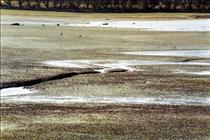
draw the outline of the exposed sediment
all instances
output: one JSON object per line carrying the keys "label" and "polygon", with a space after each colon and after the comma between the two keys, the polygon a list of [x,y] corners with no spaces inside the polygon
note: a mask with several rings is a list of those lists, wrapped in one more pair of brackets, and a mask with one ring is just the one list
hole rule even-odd
{"label": "exposed sediment", "polygon": [[24,106],[20,106],[9,104],[12,107],[7,107],[3,108],[4,106],[8,106],[9,105],[7,104],[3,104],[2,107],[2,114],[11,114],[15,113],[19,114],[23,114],[25,113],[30,114],[34,111],[30,111],[33,110],[37,112],[37,114],[49,114],[54,113],[57,111],[55,110],[60,110],[63,114],[67,114],[76,112],[83,113],[97,113],[95,112],[102,113],[107,112],[111,113],[124,112],[130,112],[132,111],[140,113],[146,113],[144,114],[151,113],[155,113],[153,112],[160,113],[175,113],[173,114],[182,113],[187,113],[195,115],[202,115],[200,114],[206,115],[210,115],[210,108],[207,106],[190,106],[190,108],[186,106],[166,105],[144,105],[146,106],[139,105],[125,104],[127,105],[114,104],[108,105],[104,104],[100,104],[94,105],[96,104],[91,105],[91,103],[89,106],[83,105],[78,106],[73,104],[68,106],[64,105],[41,104],[28,104]]}
{"label": "exposed sediment", "polygon": [[87,11],[108,12],[130,12],[151,11],[167,11],[174,12],[172,11],[185,12],[210,12],[210,1],[208,0],[67,0],[63,1],[51,0],[5,0],[1,1],[1,6],[9,8],[31,9],[46,10],[52,10],[73,11]]}

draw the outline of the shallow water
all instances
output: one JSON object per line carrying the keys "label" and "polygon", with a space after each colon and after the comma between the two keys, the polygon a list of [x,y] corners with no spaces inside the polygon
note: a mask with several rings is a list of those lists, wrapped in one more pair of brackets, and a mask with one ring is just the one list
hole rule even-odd
{"label": "shallow water", "polygon": [[15,96],[28,94],[36,92],[34,91],[36,90],[27,89],[23,87],[11,87],[13,88],[8,88],[2,89],[0,90],[1,96],[2,97]]}
{"label": "shallow water", "polygon": [[81,21],[76,21],[76,19],[73,23],[67,19],[53,18],[48,19],[40,18],[34,18],[28,17],[24,19],[20,18],[16,18],[16,20],[9,16],[2,16],[2,20],[1,24],[4,24],[9,25],[13,23],[20,23],[21,25],[40,26],[44,25],[47,26],[57,26],[58,23],[60,25],[58,26],[77,27],[90,27],[111,28],[122,28],[139,29],[147,31],[194,31],[192,32],[199,31],[210,31],[210,24],[209,26],[210,19],[206,19],[188,20],[159,20],[147,21],[143,20],[133,21],[128,21],[130,20],[124,21],[125,20],[117,21],[112,20],[106,21]]}
{"label": "shallow water", "polygon": [[210,50],[179,50],[175,51],[150,51],[134,52],[121,52],[124,54],[134,55],[149,56],[172,56],[187,57],[209,57],[210,59]]}
{"label": "shallow water", "polygon": [[12,97],[7,99],[6,102],[12,102],[31,103],[55,103],[59,104],[84,103],[92,103],[111,104],[147,104],[166,105],[188,105],[199,106],[201,105],[210,106],[210,97],[163,97],[96,97],[90,96],[90,97],[70,96],[21,96],[19,97]]}
{"label": "shallow water", "polygon": [[206,76],[210,76],[210,71],[198,71],[194,72],[190,71],[178,70],[180,71],[175,71],[175,73],[180,73],[192,75]]}
{"label": "shallow water", "polygon": [[202,20],[172,20],[168,21],[164,20],[150,21],[91,21],[87,24],[69,24],[69,26],[89,27],[95,27],[112,28],[129,28],[140,29],[150,31],[194,31],[192,32],[199,31],[210,31],[210,24],[209,26],[210,19],[206,19]]}
{"label": "shallow water", "polygon": [[[60,67],[73,68],[102,68],[100,69],[102,72],[108,68],[113,69],[117,68],[124,69],[129,71],[133,71],[137,70],[133,68],[133,66],[142,65],[205,65],[210,65],[210,63],[202,62],[183,62],[165,61],[149,61],[131,60],[54,60],[50,61],[46,61],[42,62],[44,64],[50,66]],[[97,69],[96,71],[98,71]]]}

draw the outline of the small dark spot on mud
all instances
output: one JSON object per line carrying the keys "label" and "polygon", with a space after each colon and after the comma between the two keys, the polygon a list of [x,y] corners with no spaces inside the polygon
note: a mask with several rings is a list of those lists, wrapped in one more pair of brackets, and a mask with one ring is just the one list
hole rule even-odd
{"label": "small dark spot on mud", "polygon": [[177,62],[188,62],[193,61],[206,60],[205,58],[188,58],[190,59],[185,59]]}
{"label": "small dark spot on mud", "polygon": [[60,24],[55,25],[58,26],[60,26]]}
{"label": "small dark spot on mud", "polygon": [[128,70],[127,69],[117,68],[112,68],[108,69],[95,69],[95,71],[98,71],[100,73],[116,73],[127,72]]}
{"label": "small dark spot on mud", "polygon": [[122,72],[127,72],[128,70],[127,69],[117,68],[115,69],[110,69],[105,71],[105,73],[109,73]]}
{"label": "small dark spot on mud", "polygon": [[194,15],[191,17],[196,18],[210,18],[210,15]]}
{"label": "small dark spot on mud", "polygon": [[108,25],[108,23],[104,23],[101,25]]}

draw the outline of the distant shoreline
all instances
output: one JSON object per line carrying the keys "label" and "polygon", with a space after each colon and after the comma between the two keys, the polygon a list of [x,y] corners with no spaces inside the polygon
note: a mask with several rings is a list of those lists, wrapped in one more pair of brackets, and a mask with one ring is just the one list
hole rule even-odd
{"label": "distant shoreline", "polygon": [[183,11],[179,11],[171,10],[173,11],[167,10],[158,10],[160,11],[154,10],[139,10],[141,11],[135,10],[130,11],[114,10],[108,10],[110,11],[102,10],[89,10],[73,9],[46,9],[42,8],[44,9],[28,8],[20,8],[12,7],[0,6],[0,9],[11,10],[22,10],[35,11],[39,11],[56,12],[67,12],[84,13],[160,13],[158,12],[165,13],[210,13],[210,10],[206,11],[195,11],[191,10]]}
{"label": "distant shoreline", "polygon": [[206,13],[210,13],[210,1],[206,0],[195,0],[197,1],[191,0],[178,1],[170,0],[165,1],[163,0],[158,0],[154,1],[150,0],[134,0],[136,1],[128,0],[123,0],[123,2],[120,0],[84,0],[79,1],[75,0],[66,1],[46,0],[35,1],[21,0],[4,0],[2,1],[1,2],[1,9],[31,10],[42,11],[46,11],[67,12],[82,12],[89,13],[87,12],[106,13],[127,13],[148,12],[181,12],[192,13],[197,12]]}

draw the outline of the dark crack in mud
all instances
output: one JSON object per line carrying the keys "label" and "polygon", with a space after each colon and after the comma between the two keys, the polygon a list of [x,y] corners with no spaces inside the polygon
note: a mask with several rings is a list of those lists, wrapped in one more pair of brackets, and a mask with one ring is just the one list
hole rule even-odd
{"label": "dark crack in mud", "polygon": [[15,87],[28,86],[30,86],[38,84],[45,82],[51,81],[58,80],[66,78],[69,78],[77,75],[94,74],[99,73],[101,72],[93,71],[87,71],[85,72],[77,72],[63,73],[51,76],[45,77],[29,80],[21,81],[5,82],[1,83],[0,85],[0,89]]}
{"label": "dark crack in mud", "polygon": [[209,60],[205,58],[189,58],[187,59],[186,59],[178,61],[179,62],[184,62],[182,63],[187,62],[194,61],[205,60]]}

